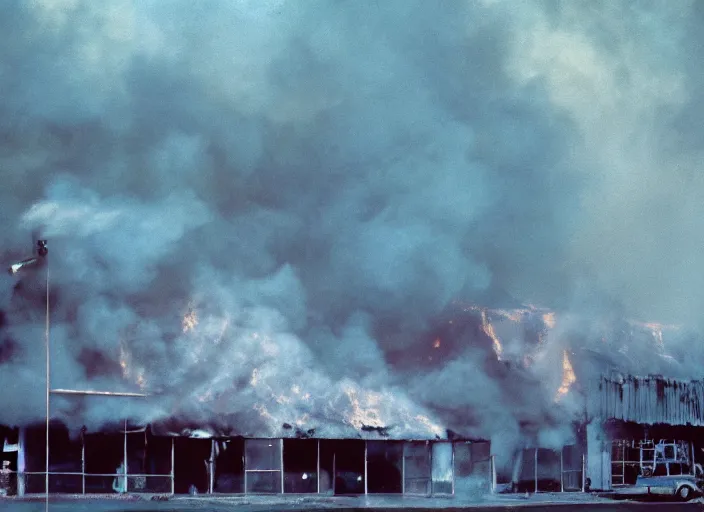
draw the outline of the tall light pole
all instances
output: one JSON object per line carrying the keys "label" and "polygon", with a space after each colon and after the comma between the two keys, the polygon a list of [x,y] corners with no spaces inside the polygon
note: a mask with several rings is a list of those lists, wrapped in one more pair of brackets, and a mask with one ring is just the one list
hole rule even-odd
{"label": "tall light pole", "polygon": [[[46,410],[45,465],[45,507],[48,512],[49,506],[49,456],[50,398],[51,394],[95,396],[149,397],[149,394],[142,393],[111,391],[64,389],[51,389],[50,380],[51,375],[50,352],[50,277],[47,242],[46,240],[37,240],[36,256],[18,262],[11,265],[8,270],[11,275],[15,275],[27,268],[35,267],[44,264],[46,269],[45,304],[45,342],[46,386],[45,390]],[[125,482],[127,482],[127,463],[125,459]]]}
{"label": "tall light pole", "polygon": [[45,309],[45,338],[46,382],[46,418],[45,473],[45,508],[47,512],[49,508],[49,454],[50,410],[50,285],[49,287],[50,274],[48,258],[46,258],[48,251],[46,244],[46,240],[39,240],[37,243],[39,256],[45,260],[46,272]]}
{"label": "tall light pole", "polygon": [[47,255],[48,251],[46,240],[37,240],[36,255],[32,257],[13,264],[8,268],[10,275],[15,275],[27,268],[34,267],[44,263],[46,267],[45,313],[45,353],[46,375],[45,389],[46,409],[45,478],[45,488],[46,508],[48,511],[49,493],[49,434],[50,412],[50,310],[49,281],[50,275]]}

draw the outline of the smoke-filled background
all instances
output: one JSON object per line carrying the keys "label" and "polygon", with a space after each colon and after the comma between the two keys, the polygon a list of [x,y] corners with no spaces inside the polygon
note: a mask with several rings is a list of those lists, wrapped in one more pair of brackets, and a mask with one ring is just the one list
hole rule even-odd
{"label": "smoke-filled background", "polygon": [[[704,304],[704,178],[699,169],[702,155],[704,4],[697,2],[399,1],[177,0],[5,0],[0,18],[0,251],[7,264],[31,254],[33,231],[50,240],[53,387],[149,392],[149,400],[53,399],[53,414],[72,424],[92,427],[127,416],[142,423],[170,418],[247,435],[281,435],[283,422],[333,438],[367,426],[385,426],[393,437],[444,437],[448,428],[464,435],[493,438],[496,453],[508,452],[531,436],[548,445],[567,440],[572,420],[581,417],[589,378],[615,365],[628,371],[698,377],[704,356],[699,336]],[[44,269],[0,277],[0,388],[4,390],[0,422],[11,424],[43,419]],[[586,354],[598,354],[603,366],[579,371]],[[642,326],[643,320],[680,327]]]}

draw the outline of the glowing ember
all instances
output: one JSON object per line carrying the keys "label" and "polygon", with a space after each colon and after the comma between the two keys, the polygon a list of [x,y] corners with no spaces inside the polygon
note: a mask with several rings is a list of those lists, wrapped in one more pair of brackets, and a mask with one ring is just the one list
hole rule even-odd
{"label": "glowing ember", "polygon": [[129,354],[121,343],[120,348],[120,365],[122,369],[123,378],[129,378]]}
{"label": "glowing ember", "polygon": [[493,325],[489,321],[487,317],[486,310],[482,310],[481,313],[482,324],[482,328],[486,335],[491,339],[493,343],[493,347],[497,357],[500,361],[503,352],[503,348],[501,343],[498,337],[495,332]]}
{"label": "glowing ember", "polygon": [[184,316],[182,322],[182,329],[184,334],[189,332],[193,330],[198,324],[198,318],[197,313],[195,309],[192,305],[189,305],[189,309]]}
{"label": "glowing ember", "polygon": [[132,380],[143,390],[146,386],[145,371],[143,367],[134,368],[132,354],[127,348],[124,341],[120,344],[119,351],[120,349],[119,363],[121,367],[123,379]]}
{"label": "glowing ember", "polygon": [[555,399],[557,401],[568,392],[572,384],[576,381],[576,377],[572,366],[570,362],[566,350],[563,353],[563,360],[562,364],[563,370],[563,376],[561,385],[557,392]]}
{"label": "glowing ember", "polygon": [[516,323],[520,322],[525,314],[530,311],[527,309],[520,309],[508,310],[498,309],[491,311],[495,314],[497,314],[511,321]]}
{"label": "glowing ember", "polygon": [[433,344],[433,348],[437,349],[440,348],[441,344],[441,340],[440,338],[436,338]]}
{"label": "glowing ember", "polygon": [[554,328],[556,324],[555,313],[553,312],[543,313],[542,317],[544,324],[550,329]]}

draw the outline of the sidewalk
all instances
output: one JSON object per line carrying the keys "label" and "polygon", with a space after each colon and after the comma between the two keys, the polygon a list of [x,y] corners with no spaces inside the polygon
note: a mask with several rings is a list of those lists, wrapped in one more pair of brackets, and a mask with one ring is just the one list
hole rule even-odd
{"label": "sidewalk", "polygon": [[[98,509],[110,510],[118,508],[122,510],[138,509],[143,510],[161,510],[165,508],[221,510],[235,508],[239,510],[265,510],[273,506],[283,510],[369,509],[449,509],[539,506],[578,504],[613,504],[614,500],[589,493],[540,493],[531,495],[519,494],[502,494],[471,497],[417,497],[394,495],[382,496],[378,495],[356,496],[286,495],[204,495],[192,496],[182,495],[172,496],[152,494],[142,494],[68,495],[64,494],[50,495],[50,503],[58,504],[79,503],[90,503]],[[31,495],[22,497],[0,498],[0,509],[3,502],[44,502],[45,495]]]}

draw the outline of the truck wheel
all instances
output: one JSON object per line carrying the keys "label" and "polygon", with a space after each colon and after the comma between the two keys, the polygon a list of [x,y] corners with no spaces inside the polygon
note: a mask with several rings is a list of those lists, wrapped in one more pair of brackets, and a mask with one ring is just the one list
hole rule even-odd
{"label": "truck wheel", "polygon": [[683,485],[683,486],[679,488],[677,492],[677,496],[680,500],[685,501],[689,501],[687,500],[691,499],[693,493],[691,488],[687,485]]}

